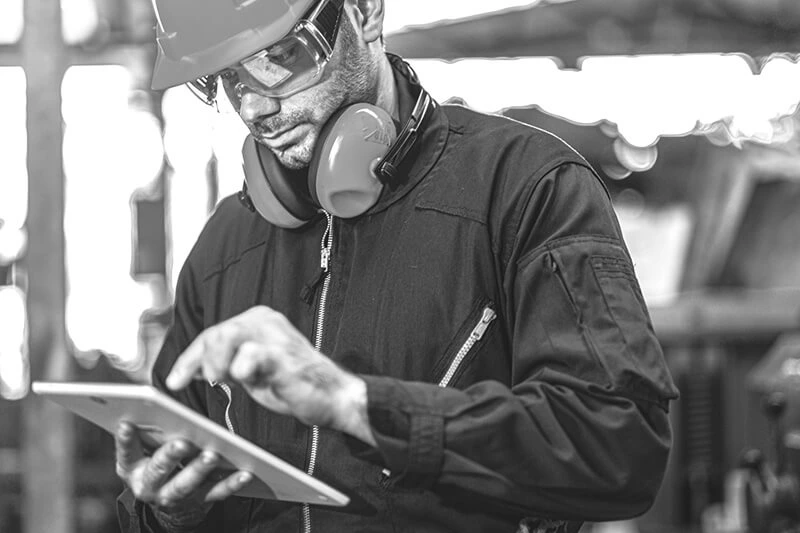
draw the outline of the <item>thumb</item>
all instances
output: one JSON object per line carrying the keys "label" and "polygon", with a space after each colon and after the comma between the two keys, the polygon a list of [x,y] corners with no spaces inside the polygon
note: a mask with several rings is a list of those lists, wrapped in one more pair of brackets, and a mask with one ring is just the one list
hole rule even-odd
{"label": "thumb", "polygon": [[144,452],[138,430],[135,426],[127,422],[123,421],[118,426],[115,435],[116,458],[117,468],[126,472],[131,470],[144,456]]}

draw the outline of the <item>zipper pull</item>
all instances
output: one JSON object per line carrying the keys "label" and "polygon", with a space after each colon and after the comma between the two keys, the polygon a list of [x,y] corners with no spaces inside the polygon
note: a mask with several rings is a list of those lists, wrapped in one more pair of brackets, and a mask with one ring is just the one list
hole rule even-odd
{"label": "zipper pull", "polygon": [[320,267],[324,272],[328,272],[329,268],[330,256],[330,250],[326,248],[321,248],[321,254]]}
{"label": "zipper pull", "polygon": [[480,322],[476,326],[471,335],[477,343],[483,336],[491,323],[496,317],[495,311],[488,307],[484,309],[482,317]]}
{"label": "zipper pull", "polygon": [[327,219],[327,226],[322,238],[321,245],[320,266],[324,273],[329,272],[331,252],[332,252],[333,238],[332,232],[333,218],[331,214],[325,211],[323,211]]}

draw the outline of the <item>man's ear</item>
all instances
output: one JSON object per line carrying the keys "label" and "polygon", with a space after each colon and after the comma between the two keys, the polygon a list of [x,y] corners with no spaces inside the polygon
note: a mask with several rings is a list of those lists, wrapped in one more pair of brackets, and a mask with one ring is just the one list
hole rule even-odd
{"label": "man's ear", "polygon": [[356,20],[360,27],[365,42],[370,43],[379,40],[383,34],[384,10],[384,0],[355,0],[356,8]]}

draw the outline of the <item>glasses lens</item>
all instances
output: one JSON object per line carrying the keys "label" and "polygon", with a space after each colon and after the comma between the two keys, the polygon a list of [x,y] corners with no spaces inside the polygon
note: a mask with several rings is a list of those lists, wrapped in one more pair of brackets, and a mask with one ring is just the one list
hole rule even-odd
{"label": "glasses lens", "polygon": [[286,96],[301,91],[317,82],[327,61],[326,55],[316,41],[305,30],[302,29],[257,54],[241,62],[238,67],[228,70],[236,76],[226,76],[226,82],[242,83],[249,89],[264,96],[277,97]]}
{"label": "glasses lens", "polygon": [[299,80],[307,78],[309,74],[315,74],[319,66],[312,52],[300,38],[291,37],[277,43],[255,57],[241,64],[247,73],[268,89],[275,89],[281,85],[290,83],[296,85]]}

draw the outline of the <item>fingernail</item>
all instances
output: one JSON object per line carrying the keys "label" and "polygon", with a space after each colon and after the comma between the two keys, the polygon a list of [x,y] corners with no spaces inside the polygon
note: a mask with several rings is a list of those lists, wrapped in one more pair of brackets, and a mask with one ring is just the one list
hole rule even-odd
{"label": "fingernail", "polygon": [[252,474],[245,472],[238,476],[238,482],[241,484],[245,484],[249,482],[252,478]]}
{"label": "fingernail", "polygon": [[173,372],[174,373],[170,373],[166,380],[166,384],[168,388],[173,389],[173,390],[177,388],[179,384],[179,375]]}
{"label": "fingernail", "polygon": [[216,454],[212,452],[208,451],[204,451],[201,455],[201,459],[203,463],[208,464],[210,464],[216,461]]}

